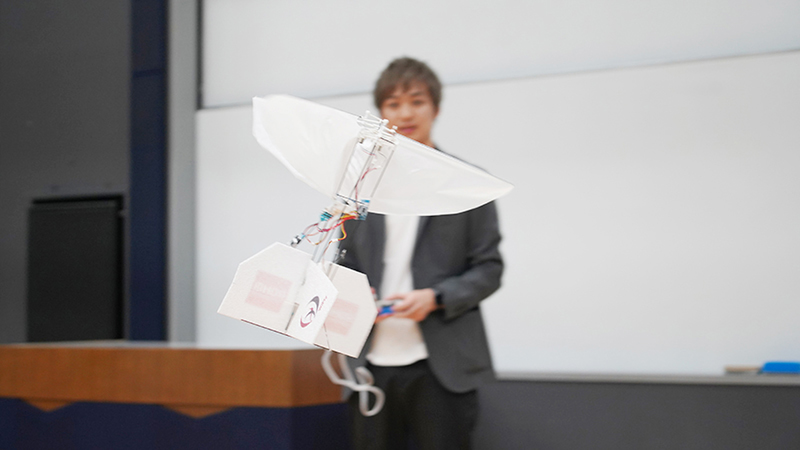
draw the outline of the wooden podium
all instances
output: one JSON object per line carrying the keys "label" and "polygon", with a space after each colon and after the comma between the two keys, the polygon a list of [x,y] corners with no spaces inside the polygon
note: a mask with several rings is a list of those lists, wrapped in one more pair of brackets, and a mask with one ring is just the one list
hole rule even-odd
{"label": "wooden podium", "polygon": [[21,399],[45,411],[50,411],[74,402],[101,402],[163,405],[168,408],[197,418],[220,412],[233,407],[273,407],[284,408],[341,403],[341,389],[329,381],[319,364],[323,350],[244,350],[206,349],[162,343],[100,342],[102,343],[0,345],[0,397]]}

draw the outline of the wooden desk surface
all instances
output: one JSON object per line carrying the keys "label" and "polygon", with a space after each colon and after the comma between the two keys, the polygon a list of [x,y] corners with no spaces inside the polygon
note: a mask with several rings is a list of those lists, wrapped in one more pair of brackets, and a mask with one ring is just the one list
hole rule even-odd
{"label": "wooden desk surface", "polygon": [[0,397],[20,398],[43,409],[53,409],[75,401],[159,404],[197,417],[237,406],[270,407],[293,407],[337,403],[341,401],[341,389],[329,381],[319,364],[323,350],[239,350],[175,347],[168,344],[134,345],[121,343],[97,345],[22,344],[18,345],[0,345]]}

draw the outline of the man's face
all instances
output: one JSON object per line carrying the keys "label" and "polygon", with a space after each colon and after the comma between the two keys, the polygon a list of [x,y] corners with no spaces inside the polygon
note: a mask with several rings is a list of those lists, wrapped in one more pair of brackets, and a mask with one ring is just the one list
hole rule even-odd
{"label": "man's face", "polygon": [[432,147],[431,132],[434,120],[439,112],[434,105],[426,85],[418,82],[409,85],[408,89],[404,90],[402,86],[398,86],[392,94],[384,100],[380,107],[380,111],[383,118],[389,120],[388,127],[396,126],[400,134]]}

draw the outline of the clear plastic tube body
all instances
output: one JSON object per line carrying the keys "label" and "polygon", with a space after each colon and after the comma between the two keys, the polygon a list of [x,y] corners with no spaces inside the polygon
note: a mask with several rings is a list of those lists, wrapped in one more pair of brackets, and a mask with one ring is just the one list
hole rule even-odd
{"label": "clear plastic tube body", "polygon": [[396,146],[396,132],[387,128],[387,121],[379,119],[368,113],[363,117],[359,117],[358,121],[361,129],[355,142],[336,193],[337,200],[343,203],[356,212],[362,221],[366,216],[369,208],[369,202],[378,186]]}

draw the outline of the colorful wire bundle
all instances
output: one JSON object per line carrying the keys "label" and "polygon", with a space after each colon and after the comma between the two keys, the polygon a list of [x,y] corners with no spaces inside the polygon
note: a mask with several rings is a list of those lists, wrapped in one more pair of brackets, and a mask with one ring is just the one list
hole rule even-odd
{"label": "colorful wire bundle", "polygon": [[324,212],[319,222],[308,226],[303,233],[304,239],[313,245],[318,245],[322,243],[322,238],[316,242],[312,241],[312,237],[322,234],[325,234],[341,226],[342,236],[336,239],[332,239],[328,242],[340,241],[346,238],[347,234],[344,225],[346,221],[359,218],[354,214],[345,214],[338,217],[332,225],[330,222],[333,217],[328,213]]}

